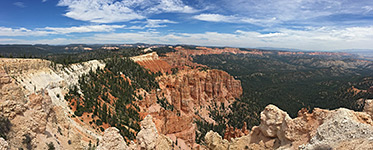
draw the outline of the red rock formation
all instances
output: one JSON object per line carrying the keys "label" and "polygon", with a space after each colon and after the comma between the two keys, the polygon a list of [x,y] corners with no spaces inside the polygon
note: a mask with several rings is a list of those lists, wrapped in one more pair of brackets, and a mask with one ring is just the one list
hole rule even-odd
{"label": "red rock formation", "polygon": [[[152,114],[158,131],[162,134],[170,136],[175,136],[178,140],[182,140],[191,147],[194,145],[196,127],[194,124],[194,118],[202,117],[209,121],[214,122],[208,115],[208,106],[210,106],[214,103],[223,103],[227,106],[242,94],[242,89],[240,81],[235,79],[226,72],[218,70],[199,71],[198,69],[189,69],[185,70],[180,70],[176,75],[165,75],[158,78],[160,86],[158,96],[166,98],[169,104],[174,105],[174,111],[166,110],[160,107],[157,103],[157,94],[150,94],[143,91],[138,92],[145,96],[143,100],[139,101],[139,105],[145,113],[141,115]],[[194,114],[198,112],[199,116]]]}
{"label": "red rock formation", "polygon": [[[210,70],[202,71],[197,68],[200,67],[207,67],[193,62],[192,63],[190,55],[183,50],[172,53],[167,53],[165,57],[159,58],[156,53],[150,53],[142,56],[132,57],[133,60],[148,69],[154,72],[160,71],[164,72],[169,71],[173,68],[179,68],[179,70],[176,74],[170,75],[165,74],[157,79],[161,88],[155,93],[148,93],[142,90],[137,93],[145,98],[137,103],[142,108],[140,113],[143,117],[149,114],[153,116],[156,127],[159,133],[167,135],[171,137],[175,137],[173,140],[177,139],[183,143],[187,144],[189,147],[193,147],[195,138],[196,125],[194,123],[194,119],[201,117],[210,122],[215,122],[209,116],[208,107],[215,103],[223,103],[227,106],[237,98],[241,96],[242,92],[241,82],[235,79],[226,72],[218,70]],[[168,103],[174,106],[174,111],[166,110],[157,103],[157,97],[166,99]],[[232,52],[237,53],[241,52],[237,49],[217,49],[214,53]],[[210,49],[199,51],[191,51],[196,54],[202,54],[199,52],[210,52]]]}
{"label": "red rock formation", "polygon": [[142,61],[136,62],[141,65],[145,68],[148,69],[153,72],[170,72],[172,67],[166,62],[162,60],[144,60],[146,61]]}
{"label": "red rock formation", "polygon": [[250,132],[251,131],[247,130],[247,126],[245,121],[244,124],[242,128],[243,129],[239,129],[228,126],[226,126],[225,134],[224,135],[224,139],[226,139],[230,141],[232,138],[236,138],[244,136],[249,134]]}
{"label": "red rock formation", "polygon": [[143,55],[132,57],[130,58],[133,60],[144,67],[144,68],[148,69],[153,72],[160,72],[158,71],[165,73],[165,72],[169,72],[170,74],[172,66],[164,60],[160,59],[156,52],[152,52],[154,53],[150,53]]}
{"label": "red rock formation", "polygon": [[192,58],[190,55],[188,55],[182,51],[177,51],[179,52],[167,53],[165,57],[160,58],[170,64],[173,68],[186,69],[191,67],[195,68],[196,67],[207,67],[207,66],[199,64],[192,62],[193,59]]}

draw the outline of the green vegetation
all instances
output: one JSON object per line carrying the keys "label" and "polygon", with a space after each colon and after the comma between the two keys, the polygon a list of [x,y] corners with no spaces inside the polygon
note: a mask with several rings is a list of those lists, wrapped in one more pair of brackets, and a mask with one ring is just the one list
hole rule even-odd
{"label": "green vegetation", "polygon": [[11,128],[11,123],[9,119],[1,115],[0,118],[0,137],[6,139],[7,139],[7,135]]}
{"label": "green vegetation", "polygon": [[[270,54],[262,56],[258,55],[243,55],[224,54],[220,55],[205,55],[197,56],[193,59],[198,63],[206,65],[212,68],[224,70],[241,80],[244,93],[242,99],[250,100],[261,106],[261,111],[265,105],[274,104],[286,111],[294,118],[298,111],[304,107],[312,109],[316,107],[331,109],[344,107],[356,110],[361,110],[361,106],[355,102],[360,98],[367,98],[369,93],[361,93],[355,94],[352,92],[348,92],[348,89],[354,86],[360,89],[367,89],[371,85],[373,80],[370,78],[373,74],[373,68],[359,63],[354,59],[342,57],[320,56],[297,55],[291,56],[280,56],[276,54]],[[354,64],[355,66],[345,68],[345,64]]]}
{"label": "green vegetation", "polygon": [[32,144],[31,143],[32,139],[29,134],[22,135],[24,136],[23,142],[22,140],[22,143],[26,145],[27,150],[31,150],[32,148]]}
{"label": "green vegetation", "polygon": [[172,75],[173,75],[177,74],[178,70],[178,68],[171,68]]}
{"label": "green vegetation", "polygon": [[48,150],[55,150],[55,146],[54,146],[53,142],[49,142],[51,143],[46,143],[48,148]]}
{"label": "green vegetation", "polygon": [[[149,92],[153,89],[159,88],[158,84],[155,80],[156,74],[152,73],[126,57],[123,58],[117,57],[105,60],[106,65],[105,68],[94,70],[96,71],[91,70],[88,74],[81,76],[79,80],[79,86],[74,86],[70,88],[69,93],[64,97],[70,102],[76,101],[76,104],[74,103],[76,107],[75,116],[82,116],[83,112],[91,113],[95,116],[99,117],[101,119],[95,120],[96,125],[100,126],[103,122],[119,129],[122,136],[130,140],[135,139],[135,133],[140,130],[139,122],[141,121],[138,113],[139,107],[134,102],[137,96],[135,92],[136,89],[143,89]],[[77,90],[80,89],[81,93]]]}
{"label": "green vegetation", "polygon": [[223,137],[226,129],[226,125],[237,128],[242,128],[246,121],[247,128],[251,128],[255,125],[259,124],[259,119],[256,112],[260,111],[258,105],[254,102],[250,100],[246,99],[236,99],[236,101],[232,104],[227,107],[222,103],[218,106],[216,102],[212,107],[209,107],[209,117],[215,120],[216,124],[209,123],[203,119],[196,120],[195,122],[197,126],[196,135],[196,140],[195,138],[196,143],[204,144],[204,137],[206,133],[212,130]]}
{"label": "green vegetation", "polygon": [[224,135],[226,126],[227,124],[227,118],[228,114],[224,105],[225,104],[220,104],[220,106],[217,105],[217,103],[214,103],[212,108],[209,105],[209,112],[210,110],[209,117],[216,121],[216,125],[213,124],[208,122],[202,118],[198,120],[195,121],[195,122],[197,126],[196,135],[196,140],[195,138],[196,143],[203,144],[204,140],[204,136],[207,135],[205,134],[211,130],[212,130],[218,133],[222,136]]}
{"label": "green vegetation", "polygon": [[74,63],[78,63],[87,61],[92,60],[103,60],[107,58],[111,58],[117,56],[122,56],[129,57],[133,56],[140,55],[142,51],[141,50],[143,49],[137,48],[122,48],[124,49],[114,50],[104,50],[100,49],[91,51],[78,53],[70,54],[56,54],[45,56],[45,60],[46,59],[53,61],[54,63],[61,64],[65,66]]}
{"label": "green vegetation", "polygon": [[169,103],[166,99],[167,98],[159,98],[157,95],[157,103],[161,105],[160,106],[164,108],[166,110],[174,111],[172,110],[174,110],[174,106]]}
{"label": "green vegetation", "polygon": [[166,47],[161,47],[157,48],[153,48],[152,50],[156,52],[159,56],[165,56],[165,54],[170,52],[174,52],[176,51],[172,48]]}
{"label": "green vegetation", "polygon": [[[101,60],[119,55],[128,57],[138,55],[142,53],[143,48],[131,47],[127,47],[116,50],[110,50],[100,49],[103,45],[94,45],[74,44],[62,46],[40,45],[0,45],[0,57],[17,58],[35,58],[46,59],[51,61],[57,64],[61,64],[65,66],[74,63],[78,63],[96,59],[97,60]],[[85,47],[93,48],[95,50],[84,50],[84,46]]]}
{"label": "green vegetation", "polygon": [[96,146],[91,144],[93,143],[90,141],[89,142],[87,150],[96,150]]}
{"label": "green vegetation", "polygon": [[[372,94],[360,92],[361,93],[355,93],[349,90],[352,86],[365,90],[369,88],[373,83],[373,68],[357,62],[357,60],[345,57],[317,56],[300,55],[288,56],[280,56],[276,54],[259,55],[241,54],[223,54],[219,55],[204,55],[196,56],[192,59],[197,63],[202,64],[214,69],[224,70],[241,81],[243,89],[243,96],[231,105],[229,107],[232,112],[226,115],[222,108],[216,107],[211,108],[210,117],[219,122],[217,126],[210,124],[203,120],[197,120],[196,122],[198,129],[196,139],[197,143],[203,143],[202,139],[209,130],[213,130],[223,136],[225,131],[223,127],[219,127],[220,124],[226,124],[233,127],[242,128],[244,122],[246,122],[248,128],[259,124],[260,113],[266,105],[273,104],[288,112],[290,116],[296,117],[298,111],[302,108],[307,108],[311,110],[316,107],[327,109],[333,109],[343,107],[355,110],[362,110],[363,105],[356,101],[360,99],[373,98]],[[349,65],[354,64],[355,66],[344,69],[344,63]]]}

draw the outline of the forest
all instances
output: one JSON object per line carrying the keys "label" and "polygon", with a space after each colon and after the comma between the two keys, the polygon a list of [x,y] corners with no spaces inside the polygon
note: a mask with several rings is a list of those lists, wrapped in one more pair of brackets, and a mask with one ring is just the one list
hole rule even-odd
{"label": "forest", "polygon": [[[206,65],[212,68],[224,70],[241,81],[244,93],[241,99],[247,99],[255,102],[263,107],[271,103],[276,105],[288,112],[293,118],[301,108],[308,108],[311,110],[316,107],[327,109],[333,109],[343,107],[355,110],[362,110],[361,106],[357,102],[358,99],[372,97],[366,92],[354,93],[348,91],[352,86],[362,90],[367,90],[372,84],[373,68],[372,64],[361,63],[357,60],[346,58],[319,56],[298,55],[294,56],[282,56],[275,54],[270,54],[262,56],[258,55],[242,54],[237,55],[231,54],[223,54],[219,55],[202,55],[193,57],[195,62]],[[346,64],[354,65],[346,67]]]}
{"label": "forest", "polygon": [[96,116],[100,119],[92,120],[97,126],[101,126],[104,122],[120,130],[120,134],[128,141],[134,139],[136,134],[140,129],[140,117],[138,113],[140,111],[138,106],[134,102],[138,99],[142,99],[134,92],[138,89],[143,89],[149,92],[153,89],[159,88],[155,78],[157,75],[145,69],[127,57],[112,57],[114,58],[104,60],[106,64],[105,68],[98,68],[96,71],[92,70],[87,74],[80,77],[78,86],[72,86],[68,94],[65,95],[65,99],[70,102],[70,104],[76,107],[75,115],[79,117],[83,115],[83,113],[93,113],[92,118]]}
{"label": "forest", "polygon": [[[231,112],[221,111],[225,108],[216,107],[212,107],[210,111],[210,116],[216,121],[220,123],[216,125],[210,124],[203,120],[197,120],[196,123],[198,128],[196,142],[203,143],[203,137],[209,130],[213,130],[223,136],[225,131],[225,126],[220,126],[221,123],[237,128],[242,128],[244,121],[249,129],[255,125],[259,125],[260,117],[260,112],[269,104],[273,104],[285,111],[292,117],[296,117],[298,111],[302,108],[307,108],[311,113],[313,108],[334,109],[342,107],[358,111],[362,110],[364,105],[362,100],[373,98],[373,93],[365,92],[353,92],[352,87],[362,90],[366,90],[373,85],[373,65],[362,63],[357,60],[351,58],[339,57],[299,55],[293,56],[282,56],[275,54],[262,55],[240,54],[201,55],[193,57],[194,62],[205,65],[213,69],[218,69],[226,71],[237,79],[240,80],[243,88],[243,94],[241,98],[229,106]],[[346,67],[347,64],[351,65]]]}

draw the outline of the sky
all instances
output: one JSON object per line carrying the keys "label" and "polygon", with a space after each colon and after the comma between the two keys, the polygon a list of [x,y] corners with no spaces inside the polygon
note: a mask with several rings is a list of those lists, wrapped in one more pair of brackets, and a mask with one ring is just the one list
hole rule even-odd
{"label": "sky", "polygon": [[224,46],[253,48],[260,47],[269,47],[290,48],[308,50],[368,49],[373,49],[373,0],[0,0],[0,44],[50,44],[54,45],[67,44],[116,44],[137,43],[162,44],[186,44],[210,46]]}

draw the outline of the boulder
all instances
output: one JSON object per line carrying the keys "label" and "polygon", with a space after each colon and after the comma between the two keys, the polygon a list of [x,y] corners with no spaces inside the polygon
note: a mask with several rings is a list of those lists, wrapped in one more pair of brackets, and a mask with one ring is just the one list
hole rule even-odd
{"label": "boulder", "polygon": [[128,148],[124,139],[120,134],[118,129],[114,127],[110,127],[105,130],[104,135],[102,139],[102,141],[101,139],[97,148],[97,150],[127,150]]}
{"label": "boulder", "polygon": [[363,111],[370,115],[372,118],[373,120],[373,100],[367,100],[365,101],[364,110]]}
{"label": "boulder", "polygon": [[372,141],[373,137],[373,126],[369,124],[363,123],[359,121],[359,115],[356,115],[354,111],[342,108],[336,110],[329,114],[324,123],[320,125],[317,129],[316,135],[311,139],[309,143],[302,148],[307,149],[314,149],[320,147],[325,147],[334,149],[338,147],[342,144],[347,142],[351,142],[351,140],[365,139],[365,141]]}
{"label": "boulder", "polygon": [[0,137],[0,150],[8,150],[9,148],[8,144],[4,139]]}
{"label": "boulder", "polygon": [[137,143],[141,149],[151,150],[156,148],[156,142],[158,137],[158,133],[150,115],[149,115],[145,117],[143,121],[141,121],[141,129],[136,138],[137,142]]}
{"label": "boulder", "polygon": [[223,139],[222,138],[218,133],[211,131],[209,131],[205,136],[205,140],[207,147],[211,150],[227,150],[229,146],[229,142],[227,140]]}

